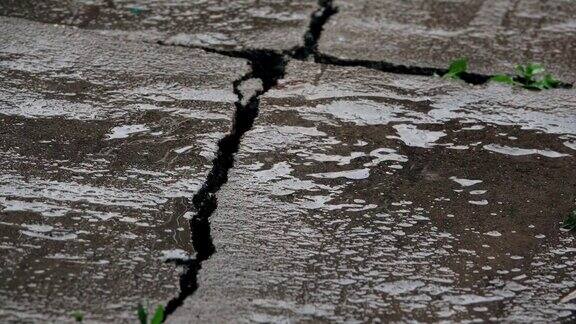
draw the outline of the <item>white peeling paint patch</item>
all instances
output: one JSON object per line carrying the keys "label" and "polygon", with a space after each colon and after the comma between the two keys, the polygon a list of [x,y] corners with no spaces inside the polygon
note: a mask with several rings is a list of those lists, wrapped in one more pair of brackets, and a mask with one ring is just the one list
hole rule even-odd
{"label": "white peeling paint patch", "polygon": [[483,234],[485,235],[495,237],[499,237],[503,235],[500,232],[496,231],[490,231]]}
{"label": "white peeling paint patch", "polygon": [[48,259],[67,260],[82,260],[86,258],[83,256],[76,256],[59,253],[54,253],[56,254],[52,254],[45,257]]}
{"label": "white peeling paint patch", "polygon": [[532,149],[527,149],[514,147],[506,146],[495,144],[489,144],[484,146],[486,150],[498,153],[513,156],[520,156],[536,154],[541,155],[546,157],[555,158],[569,156],[571,155],[548,150]]}
{"label": "white peeling paint patch", "polygon": [[364,166],[368,167],[375,166],[385,161],[406,162],[408,161],[408,157],[397,153],[396,150],[388,148],[380,148],[370,152],[370,157],[375,158],[371,162],[365,163]]}
{"label": "white peeling paint patch", "polygon": [[118,126],[111,129],[110,133],[106,135],[108,140],[115,139],[120,139],[129,137],[132,134],[148,131],[149,129],[146,125],[142,124],[136,124],[134,125],[128,125]]}
{"label": "white peeling paint patch", "polygon": [[399,281],[383,283],[373,288],[377,291],[386,293],[392,295],[396,295],[410,292],[416,289],[425,285],[422,281],[399,280]]}
{"label": "white peeling paint patch", "polygon": [[[68,208],[38,201],[28,201],[12,199],[9,199],[5,197],[0,197],[0,207],[4,212],[21,211],[25,211],[38,213],[44,216],[51,217],[57,217],[64,216],[68,212]],[[2,188],[3,189],[11,190],[15,190],[14,187],[7,186],[4,188],[0,187],[0,195],[8,195],[10,192],[3,192]]]}
{"label": "white peeling paint patch", "polygon": [[106,221],[113,218],[119,218],[121,215],[119,213],[111,212],[104,212],[90,211],[85,212],[90,215],[94,216],[101,220]]}
{"label": "white peeling paint patch", "polygon": [[[176,84],[157,83],[159,84],[140,87],[125,91],[124,93],[130,96],[143,96],[151,100],[158,102],[173,102],[179,100],[190,100],[216,102],[227,102],[231,103],[237,100],[237,96],[232,92],[228,90],[210,89],[196,89]],[[189,115],[193,118],[222,119],[228,119],[227,114],[219,114],[206,111],[196,111],[185,109],[172,108],[168,109],[163,107],[146,104],[138,104],[133,107],[143,110],[168,110],[181,115]]]}
{"label": "white peeling paint patch", "polygon": [[[384,105],[379,103],[368,100],[351,101],[347,100],[336,101],[326,105],[321,105],[308,109],[304,109],[301,111],[313,110],[313,114],[327,114],[341,121],[354,123],[359,126],[368,125],[385,125],[394,122],[411,122],[414,118],[404,116],[408,111],[399,106]],[[346,92],[339,88],[337,96],[341,96]],[[335,98],[332,96],[327,96],[321,95],[319,96],[312,96],[319,100],[320,97]],[[311,97],[304,94],[308,100],[313,100]],[[330,92],[335,91],[332,85]],[[298,90],[298,94],[301,95],[301,90]],[[355,95],[354,92],[349,95]],[[367,95],[363,93],[362,96]]]}
{"label": "white peeling paint patch", "polygon": [[568,147],[574,150],[576,150],[576,142],[567,141],[563,143],[566,147]]}
{"label": "white peeling paint patch", "polygon": [[346,178],[354,180],[365,179],[369,177],[369,171],[368,167],[363,169],[353,170],[336,172],[320,173],[312,174],[309,176],[316,178],[327,178],[331,179],[338,178]]}
{"label": "white peeling paint patch", "polygon": [[241,83],[238,87],[239,91],[242,96],[241,103],[243,105],[247,105],[250,99],[255,96],[259,93],[263,91],[263,83],[261,79],[251,78]]}
{"label": "white peeling paint patch", "polygon": [[185,260],[190,259],[190,255],[185,251],[181,249],[175,249],[171,250],[165,250],[161,251],[162,256],[159,258],[164,261],[168,260],[173,259]]}
{"label": "white peeling paint patch", "polygon": [[23,224],[22,226],[31,231],[38,232],[50,232],[53,228],[53,227],[48,225],[32,224]]}
{"label": "white peeling paint patch", "polygon": [[320,162],[337,162],[338,165],[347,165],[351,163],[351,161],[360,157],[366,156],[365,152],[350,152],[352,153],[348,156],[335,155],[331,155],[320,153],[311,153],[308,157],[309,159]]}
{"label": "white peeling paint patch", "polygon": [[453,304],[460,305],[470,305],[474,304],[491,302],[495,301],[499,301],[503,299],[503,297],[496,296],[490,297],[481,296],[469,294],[470,295],[451,296],[447,296],[443,299]]}
{"label": "white peeling paint patch", "polygon": [[471,125],[473,126],[463,127],[460,129],[464,130],[481,130],[485,128],[485,126],[483,125]]}
{"label": "white peeling paint patch", "polygon": [[472,186],[476,184],[484,182],[481,180],[474,180],[470,179],[458,178],[454,176],[453,176],[449,178],[449,179],[459,184],[464,187],[467,187]]}
{"label": "white peeling paint patch", "polygon": [[484,199],[484,200],[475,201],[473,200],[467,201],[471,204],[476,205],[487,205],[488,203],[488,201]]}
{"label": "white peeling paint patch", "polygon": [[573,291],[560,300],[561,303],[566,303],[575,299],[576,299],[576,290],[574,291]]}
{"label": "white peeling paint patch", "polygon": [[185,153],[186,152],[194,147],[194,146],[190,145],[192,146],[181,147],[183,148],[176,149],[173,151],[179,154]]}
{"label": "white peeling paint patch", "polygon": [[446,133],[440,131],[436,131],[422,130],[413,125],[402,124],[393,126],[396,130],[399,137],[387,136],[387,138],[395,138],[399,139],[407,145],[413,147],[429,148],[435,145],[434,143],[439,139],[444,136],[446,136]]}
{"label": "white peeling paint patch", "polygon": [[192,34],[180,33],[173,36],[167,39],[165,43],[173,45],[192,46],[221,45],[226,45],[231,46],[236,45],[236,41],[232,39],[228,36],[222,33],[215,32],[213,33],[202,33]]}
{"label": "white peeling paint patch", "polygon": [[46,239],[50,240],[59,241],[72,240],[77,238],[77,234],[73,233],[57,235],[55,234],[48,235],[41,233],[33,231],[28,231],[22,230],[21,233],[27,236],[38,238]]}
{"label": "white peeling paint patch", "polygon": [[448,149],[459,150],[465,150],[469,149],[469,146],[465,145],[455,145],[451,144],[447,146]]}

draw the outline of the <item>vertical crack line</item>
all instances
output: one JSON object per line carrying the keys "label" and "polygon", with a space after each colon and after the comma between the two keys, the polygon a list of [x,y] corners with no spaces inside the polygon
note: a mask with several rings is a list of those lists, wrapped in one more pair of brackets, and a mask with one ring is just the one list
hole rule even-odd
{"label": "vertical crack line", "polygon": [[[163,322],[178,309],[184,302],[186,298],[194,294],[199,287],[198,275],[204,261],[208,260],[217,251],[211,233],[210,218],[216,209],[218,204],[216,194],[227,181],[229,171],[234,165],[234,158],[239,149],[243,135],[252,128],[259,111],[260,96],[276,85],[278,81],[284,77],[289,57],[297,59],[306,59],[311,56],[316,57],[318,43],[324,26],[328,19],[338,11],[333,5],[333,0],[318,0],[319,8],[312,15],[309,27],[304,36],[304,46],[287,53],[280,53],[276,51],[263,49],[251,49],[240,51],[226,51],[204,47],[203,50],[231,57],[242,58],[248,60],[252,71],[233,82],[233,90],[238,99],[235,103],[235,113],[229,133],[219,140],[216,155],[212,162],[212,167],[205,181],[200,189],[191,200],[185,201],[186,211],[192,212],[193,216],[189,221],[192,245],[195,252],[195,257],[189,260],[183,260],[176,262],[184,267],[179,280],[180,293],[166,304]],[[261,81],[260,87],[254,88],[250,95],[243,92],[242,86],[252,78]]]}
{"label": "vertical crack line", "polygon": [[[166,304],[164,322],[179,307],[183,305],[185,299],[193,294],[198,288],[198,274],[202,267],[202,263],[210,258],[216,251],[211,232],[210,218],[216,209],[218,203],[216,194],[227,181],[229,170],[234,166],[234,156],[238,152],[243,135],[251,129],[258,114],[260,96],[277,84],[278,80],[284,77],[287,61],[284,56],[275,52],[266,50],[252,50],[233,53],[227,56],[241,57],[248,60],[252,71],[232,83],[234,92],[239,99],[235,102],[235,112],[230,132],[219,140],[216,155],[212,162],[212,167],[205,181],[199,191],[194,195],[192,199],[185,202],[186,210],[194,214],[189,221],[192,245],[196,256],[189,260],[180,261],[179,264],[185,266],[179,281],[180,293]],[[253,89],[253,93],[247,94],[243,92],[242,85],[253,78],[261,82],[261,87]]]}
{"label": "vertical crack line", "polygon": [[314,57],[318,51],[318,43],[322,34],[324,26],[328,21],[330,17],[338,12],[338,8],[333,5],[333,0],[318,0],[318,4],[319,8],[314,12],[312,13],[308,29],[304,35],[304,45],[293,50],[289,55],[295,59],[300,60],[307,60],[310,56]]}

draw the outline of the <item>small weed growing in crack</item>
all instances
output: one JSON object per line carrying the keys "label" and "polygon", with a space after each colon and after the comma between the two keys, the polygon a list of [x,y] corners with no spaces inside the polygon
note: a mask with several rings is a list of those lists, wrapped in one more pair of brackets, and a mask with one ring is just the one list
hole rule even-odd
{"label": "small weed growing in crack", "polygon": [[457,79],[461,79],[461,75],[467,71],[468,66],[468,62],[467,58],[460,58],[451,62],[447,73],[443,75],[444,78]]}
{"label": "small weed growing in crack", "polygon": [[74,318],[76,322],[82,322],[84,318],[84,314],[83,313],[79,311],[76,311],[71,314],[73,318]]}
{"label": "small weed growing in crack", "polygon": [[532,63],[527,65],[516,65],[517,76],[501,75],[496,75],[491,78],[491,81],[499,82],[505,84],[521,86],[527,89],[534,90],[542,90],[556,88],[560,87],[563,83],[556,79],[550,74],[544,72],[546,72],[542,65],[536,63]]}
{"label": "small weed growing in crack", "polygon": [[576,231],[576,210],[575,210],[564,220],[563,224],[563,228],[573,231]]}
{"label": "small weed growing in crack", "polygon": [[139,320],[141,324],[160,324],[163,322],[164,318],[164,307],[160,305],[157,307],[155,312],[153,316],[148,323],[148,311],[140,304],[138,305],[137,313]]}
{"label": "small weed growing in crack", "polygon": [[144,10],[140,8],[136,7],[132,7],[128,9],[130,13],[137,16],[143,13]]}

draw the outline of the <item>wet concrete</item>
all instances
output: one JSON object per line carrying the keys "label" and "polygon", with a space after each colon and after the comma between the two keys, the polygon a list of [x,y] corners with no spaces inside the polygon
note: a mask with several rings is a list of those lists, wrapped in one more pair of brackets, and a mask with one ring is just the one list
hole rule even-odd
{"label": "wet concrete", "polygon": [[575,290],[575,235],[560,229],[560,222],[574,209],[576,196],[576,98],[574,89],[533,92],[497,85],[473,86],[434,78],[386,74],[360,68],[345,68],[291,62],[285,79],[263,97],[256,125],[245,137],[226,185],[217,193],[219,204],[212,218],[212,238],[218,252],[205,262],[198,281],[201,287],[171,318],[175,323],[244,321],[263,322],[308,322],[500,321],[523,322],[573,320],[576,304],[565,297]]}
{"label": "wet concrete", "polygon": [[[339,58],[432,67],[446,67],[451,59],[468,54],[472,71],[484,73],[509,72],[514,64],[537,60],[567,81],[573,81],[573,5],[568,1],[338,1],[339,13],[332,17],[321,38],[320,56],[313,50],[331,10],[318,11],[310,23],[317,1],[0,1],[0,14],[27,19],[0,18],[0,225],[0,322],[71,322],[71,310],[82,310],[90,321],[133,322],[137,302],[166,305],[173,323],[220,322],[254,322],[567,321],[576,320],[575,236],[561,229],[559,224],[576,206],[576,91],[561,89],[537,93],[493,84],[477,86],[434,78],[382,73],[372,70],[292,62],[283,81],[286,59],[277,52],[301,47],[290,54],[295,59]],[[201,47],[242,60],[170,45]],[[189,264],[185,272],[167,259]],[[248,74],[247,60],[255,70]],[[257,95],[266,92],[259,105]]]}
{"label": "wet concrete", "polygon": [[215,154],[217,140],[229,131],[235,108],[232,84],[250,70],[246,61],[189,49],[164,47],[100,36],[93,32],[2,17],[0,21],[0,172],[0,322],[64,322],[73,320],[70,313],[78,309],[91,321],[134,322],[136,305],[141,302],[152,307],[165,303],[179,293],[178,281],[181,269],[166,259],[189,259],[193,252],[184,201],[194,195],[205,179]]}
{"label": "wet concrete", "polygon": [[451,60],[461,57],[468,57],[471,71],[488,74],[514,73],[514,65],[539,62],[565,82],[576,82],[576,74],[572,66],[576,59],[576,3],[570,0],[556,1],[522,0],[481,0],[447,1],[412,0],[406,1],[382,0],[366,0],[350,1],[335,1],[340,10],[327,24],[319,47],[321,52],[344,59],[386,61],[390,63],[447,68]]}
{"label": "wet concrete", "polygon": [[170,1],[124,0],[69,1],[51,0],[47,1],[25,0],[2,0],[0,4],[0,15],[25,18],[49,23],[70,25],[97,30],[105,34],[122,35],[130,38],[151,41],[161,41],[171,44],[232,49],[251,48],[265,48],[279,50],[287,50],[303,45],[303,36],[307,29],[310,16],[317,9],[316,0],[281,1],[267,0],[263,1],[255,0],[230,1],[222,0],[174,0]]}

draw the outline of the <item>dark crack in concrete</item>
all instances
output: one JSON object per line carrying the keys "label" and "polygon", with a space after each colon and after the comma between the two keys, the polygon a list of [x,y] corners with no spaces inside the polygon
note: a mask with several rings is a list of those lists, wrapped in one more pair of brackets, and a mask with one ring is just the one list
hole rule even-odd
{"label": "dark crack in concrete", "polygon": [[241,139],[246,132],[250,130],[258,114],[259,97],[266,92],[277,83],[279,79],[283,78],[286,62],[283,56],[267,51],[256,51],[237,55],[249,60],[252,71],[234,82],[234,91],[238,98],[235,103],[236,111],[231,132],[218,142],[218,150],[211,170],[203,186],[193,197],[192,202],[194,215],[190,221],[190,227],[193,247],[196,252],[195,258],[186,263],[186,270],[180,280],[180,292],[178,296],[170,301],[166,307],[166,317],[170,316],[175,310],[183,304],[184,300],[195,292],[198,288],[197,276],[202,267],[202,263],[207,260],[216,252],[211,235],[210,218],[217,207],[218,203],[215,195],[228,180],[228,173],[234,164],[234,157],[239,148]]}
{"label": "dark crack in concrete", "polygon": [[[525,230],[512,231],[516,245],[496,244],[496,264],[484,263],[491,279],[486,285],[469,285],[487,278],[468,272],[473,260],[463,263],[448,257],[461,252],[484,258],[476,243],[482,241],[476,235],[498,236],[473,220],[472,236],[447,220],[445,233],[438,233],[438,226],[423,224],[428,232],[410,230],[416,223],[440,217],[431,206],[452,200],[444,196],[428,202],[440,182],[444,188],[452,181],[466,187],[471,180],[455,176],[445,179],[444,169],[485,172],[483,182],[497,182],[490,170],[500,167],[509,181],[512,209],[528,210],[541,203],[560,210],[568,209],[566,201],[529,195],[528,209],[519,206],[519,194],[527,194],[527,185],[516,173],[523,172],[533,177],[542,172],[535,184],[550,179],[564,195],[571,182],[559,187],[557,174],[548,172],[570,165],[566,148],[574,149],[570,111],[547,110],[556,99],[536,108],[537,99],[525,93],[516,98],[528,106],[523,117],[505,107],[501,88],[490,87],[500,98],[485,99],[485,87],[459,97],[443,80],[426,81],[408,76],[373,75],[358,66],[395,74],[432,76],[443,74],[448,61],[436,55],[431,59],[411,60],[409,55],[396,56],[363,49],[359,55],[342,55],[342,34],[358,32],[355,24],[350,24],[361,7],[363,19],[378,13],[376,1],[337,2],[346,15],[325,26],[338,9],[331,0],[319,0],[317,9],[311,1],[223,3],[213,8],[216,14],[198,19],[198,14],[209,9],[213,2],[192,3],[177,1],[170,6],[159,2],[103,1],[88,4],[79,1],[55,2],[7,1],[0,3],[0,14],[92,29],[103,35],[157,42],[165,46],[181,46],[249,61],[252,70],[233,82],[235,112],[230,131],[218,141],[216,154],[206,180],[191,200],[181,197],[172,201],[176,219],[188,218],[192,247],[183,247],[195,257],[170,256],[165,259],[184,267],[177,296],[166,303],[166,314],[175,322],[250,320],[255,321],[306,320],[323,321],[372,320],[386,318],[390,320],[524,320],[541,318],[539,313],[527,310],[534,307],[558,319],[566,318],[569,307],[553,308],[547,301],[556,299],[558,294],[528,279],[522,286],[504,275],[518,272],[514,262],[503,259],[513,253],[514,260],[545,260],[557,268],[563,264],[554,256],[572,253],[560,247],[573,241],[561,236],[562,245],[554,239],[555,223],[528,216],[545,233],[535,236],[539,240],[549,237],[546,248],[533,248],[538,244]],[[368,228],[363,220],[354,223],[369,250],[360,250],[345,237],[321,237],[315,234],[327,224],[310,220],[323,218],[330,209],[332,223],[342,224],[362,210],[367,220],[374,209],[379,223],[388,224],[406,214],[413,216],[394,232],[384,234],[385,240],[409,245],[395,255],[393,250],[382,252],[401,259],[428,255],[432,257],[424,270],[433,275],[438,268],[447,270],[437,286],[424,282],[423,273],[395,265],[385,270],[377,263],[366,262],[378,271],[389,272],[385,278],[400,277],[398,281],[384,282],[357,268],[357,278],[331,278],[333,284],[320,288],[335,263],[360,263],[349,254],[370,261],[380,248],[370,233],[390,230],[388,226]],[[80,99],[96,102],[102,99],[85,88],[112,91],[104,85],[79,80],[70,85]],[[518,170],[509,165],[509,158],[495,158],[491,153],[512,156],[540,156],[551,159]],[[375,149],[369,154],[338,149],[335,155],[325,154],[335,143],[363,147],[374,141],[386,144],[386,149]],[[560,277],[550,279],[535,270],[528,274],[558,288],[566,295],[571,286],[562,273],[546,268]],[[482,61],[477,73],[464,73],[463,80],[472,84],[484,84],[495,70]],[[459,106],[465,114],[451,108],[459,100],[483,107],[494,99],[502,110],[475,113]],[[61,82],[34,78],[26,86],[46,88],[45,96],[61,96]],[[453,204],[449,218],[462,211],[473,214],[490,198]],[[443,5],[435,2],[428,7],[418,1],[409,1],[413,13],[433,11],[440,17],[447,12]],[[465,131],[461,123],[477,123],[475,130],[495,128],[478,136],[463,136],[465,144],[457,145],[463,139],[454,134]],[[456,154],[488,139],[494,140],[473,158]],[[323,164],[337,161],[339,165],[356,165],[359,160],[365,168],[335,172]],[[368,178],[380,188],[395,188],[372,196],[361,182]],[[374,285],[383,289],[385,305],[365,294]],[[504,196],[496,185],[487,190],[475,190],[469,194],[484,197],[489,190],[491,198]],[[27,55],[16,51],[1,52],[0,60],[15,61]],[[294,247],[285,245],[279,232],[305,242]],[[19,68],[10,70],[10,77],[27,79],[31,71]],[[500,133],[525,145],[519,148],[497,140]],[[435,244],[456,238],[462,249],[448,253],[452,246]],[[332,260],[322,252],[327,249],[349,249]],[[423,300],[405,300],[397,296],[418,290]],[[264,97],[265,119],[252,129]],[[295,140],[284,153],[275,151],[285,138]],[[290,76],[282,81],[289,59],[319,63],[291,63]],[[424,240],[437,250],[408,249]],[[442,290],[442,280],[453,280],[449,296]],[[22,114],[22,107],[12,102],[2,102],[10,109]],[[553,92],[572,106],[571,93]],[[396,161],[387,173],[380,170],[381,162]],[[373,105],[402,107],[389,113]],[[262,182],[252,179],[259,173],[273,177]],[[355,232],[336,230],[333,234],[355,237]],[[359,108],[350,113],[338,105],[343,103]],[[201,273],[207,286],[197,295]],[[316,252],[308,250],[318,238],[322,242]],[[241,167],[232,169],[240,149]],[[33,107],[27,113],[54,113]],[[328,39],[320,41],[323,29],[329,27]],[[347,123],[350,132],[337,129],[339,123]],[[353,295],[364,302],[363,308],[356,307]],[[359,85],[377,92],[368,94],[354,86]],[[384,315],[378,309],[387,305],[393,308]],[[405,18],[388,10],[391,20]],[[544,147],[524,148],[538,140]],[[346,85],[334,79],[350,75]],[[267,128],[272,128],[276,138],[266,137]],[[466,53],[466,46],[454,50],[449,53]],[[312,197],[308,194],[327,191],[328,195]],[[515,228],[516,224],[504,223],[498,228]],[[405,40],[392,38],[391,48]],[[524,281],[527,275],[523,273],[511,279]],[[227,185],[229,171],[237,178]],[[4,118],[9,124],[20,125],[20,121]],[[33,227],[40,235],[48,227]],[[411,277],[403,278],[399,273],[412,271]],[[502,300],[511,301],[508,309],[500,304]],[[563,30],[560,37],[569,38],[570,31]],[[395,140],[404,144],[392,150]],[[559,73],[572,82],[571,74]],[[526,301],[534,295],[540,296],[533,302]],[[453,142],[437,144],[439,138]],[[210,225],[214,213],[217,227]],[[459,26],[460,21],[442,21]],[[363,116],[364,105],[372,106]],[[477,303],[496,305],[474,307]],[[365,40],[356,36],[354,44]],[[423,108],[422,101],[434,106]],[[241,140],[248,131],[247,143]],[[36,129],[37,123],[24,128]],[[567,20],[561,17],[553,25]],[[383,76],[386,81],[372,81]]]}
{"label": "dark crack in concrete", "polygon": [[203,287],[173,315],[177,322],[247,321],[252,322],[368,322],[380,320],[398,322],[474,321],[517,322],[574,320],[574,304],[561,301],[574,290],[575,235],[558,228],[565,215],[574,209],[576,116],[574,91],[558,90],[536,93],[499,85],[474,86],[423,77],[387,74],[360,68],[346,68],[291,61],[284,79],[262,97],[258,121],[242,142],[229,180],[217,194],[220,203],[211,220],[217,254],[207,261],[200,275]]}
{"label": "dark crack in concrete", "polygon": [[3,322],[41,320],[59,322],[69,320],[71,311],[80,310],[88,314],[91,320],[126,322],[134,318],[134,310],[138,302],[164,303],[175,294],[180,268],[162,261],[176,258],[187,259],[194,255],[186,219],[182,217],[185,198],[193,196],[200,188],[209,170],[218,139],[227,132],[233,119],[235,95],[231,84],[248,71],[245,60],[225,57],[198,50],[164,47],[138,42],[110,42],[110,38],[67,27],[55,27],[19,19],[1,17],[0,22],[0,142],[0,259],[0,318]]}
{"label": "dark crack in concrete", "polygon": [[466,57],[470,60],[470,71],[485,75],[513,73],[515,64],[541,63],[551,72],[567,83],[575,83],[576,75],[572,66],[576,59],[576,32],[573,19],[576,13],[575,1],[498,0],[433,1],[423,0],[396,1],[392,0],[367,0],[349,1],[335,1],[341,12],[325,26],[326,32],[319,47],[320,52],[343,61],[353,61],[388,62],[388,64],[421,67],[446,68],[455,58]]}

